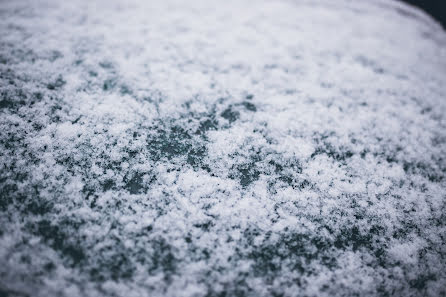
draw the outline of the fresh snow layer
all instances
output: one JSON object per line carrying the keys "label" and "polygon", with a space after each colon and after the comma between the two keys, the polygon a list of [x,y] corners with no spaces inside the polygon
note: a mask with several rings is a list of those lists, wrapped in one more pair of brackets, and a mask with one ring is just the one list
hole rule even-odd
{"label": "fresh snow layer", "polygon": [[446,31],[420,11],[396,1],[296,1],[174,1],[88,1],[17,0],[0,2],[0,296],[170,296],[174,297],[227,296],[446,296]]}

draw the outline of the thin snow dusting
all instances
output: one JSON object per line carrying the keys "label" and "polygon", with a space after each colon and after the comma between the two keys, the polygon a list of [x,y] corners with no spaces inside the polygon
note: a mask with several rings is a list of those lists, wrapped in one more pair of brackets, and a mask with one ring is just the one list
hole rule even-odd
{"label": "thin snow dusting", "polygon": [[375,0],[181,1],[108,0],[98,1],[13,0],[0,2],[0,296],[148,296],[197,297],[230,296],[446,296],[446,32],[421,11],[395,1]]}

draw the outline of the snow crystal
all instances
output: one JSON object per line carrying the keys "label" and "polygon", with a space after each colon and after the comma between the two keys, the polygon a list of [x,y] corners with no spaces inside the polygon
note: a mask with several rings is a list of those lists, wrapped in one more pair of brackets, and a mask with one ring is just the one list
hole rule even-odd
{"label": "snow crystal", "polygon": [[424,296],[446,296],[445,200],[446,194],[446,32],[424,13],[397,1],[374,0],[228,1],[94,1],[14,0],[0,3],[0,296]]}

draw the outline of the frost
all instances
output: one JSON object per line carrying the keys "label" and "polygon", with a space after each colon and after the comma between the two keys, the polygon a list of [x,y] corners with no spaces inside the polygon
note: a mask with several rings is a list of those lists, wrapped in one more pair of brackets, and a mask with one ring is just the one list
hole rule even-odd
{"label": "frost", "polygon": [[446,35],[443,29],[420,11],[395,1],[306,1],[162,1],[91,1],[15,0],[0,3],[0,295],[13,296],[390,296],[445,296],[445,233],[446,141]]}

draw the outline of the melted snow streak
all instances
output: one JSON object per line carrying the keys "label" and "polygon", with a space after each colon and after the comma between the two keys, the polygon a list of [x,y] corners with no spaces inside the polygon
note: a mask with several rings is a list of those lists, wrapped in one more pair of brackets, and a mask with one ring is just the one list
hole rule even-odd
{"label": "melted snow streak", "polygon": [[446,34],[439,25],[418,10],[393,1],[248,1],[19,1],[0,1],[0,296],[197,296],[446,296],[446,270]]}

